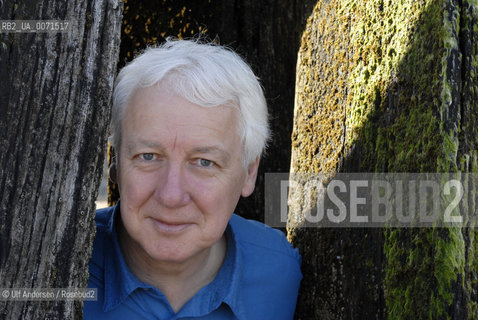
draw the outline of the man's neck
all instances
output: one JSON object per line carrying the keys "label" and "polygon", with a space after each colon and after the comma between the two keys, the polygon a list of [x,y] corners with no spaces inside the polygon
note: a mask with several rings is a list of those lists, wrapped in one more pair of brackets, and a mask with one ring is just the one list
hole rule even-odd
{"label": "man's neck", "polygon": [[118,236],[121,249],[126,262],[133,274],[141,281],[157,288],[165,295],[172,307],[175,313],[203,287],[212,281],[220,270],[226,254],[227,246],[226,236],[224,234],[219,241],[210,248],[202,251],[185,261],[181,262],[157,261],[148,256],[135,240],[130,237],[120,221],[118,224]]}

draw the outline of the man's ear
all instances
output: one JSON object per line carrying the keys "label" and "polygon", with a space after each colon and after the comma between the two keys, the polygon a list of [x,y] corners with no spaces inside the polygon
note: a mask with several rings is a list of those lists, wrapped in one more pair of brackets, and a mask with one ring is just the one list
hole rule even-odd
{"label": "man's ear", "polygon": [[258,156],[255,161],[249,164],[249,165],[246,172],[246,176],[242,190],[241,194],[244,198],[245,197],[249,196],[254,190],[258,171],[259,163],[260,160]]}
{"label": "man's ear", "polygon": [[117,168],[116,163],[112,163],[109,168],[109,172],[108,175],[110,181],[116,184],[117,184]]}

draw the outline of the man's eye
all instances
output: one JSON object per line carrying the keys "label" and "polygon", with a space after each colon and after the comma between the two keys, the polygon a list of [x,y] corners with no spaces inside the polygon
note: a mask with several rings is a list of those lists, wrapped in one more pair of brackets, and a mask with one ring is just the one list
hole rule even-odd
{"label": "man's eye", "polygon": [[154,154],[152,153],[144,153],[139,156],[144,160],[149,161],[150,161],[154,159]]}
{"label": "man's eye", "polygon": [[199,163],[201,167],[209,167],[213,165],[213,162],[210,160],[204,159],[200,158],[202,159],[199,159]]}

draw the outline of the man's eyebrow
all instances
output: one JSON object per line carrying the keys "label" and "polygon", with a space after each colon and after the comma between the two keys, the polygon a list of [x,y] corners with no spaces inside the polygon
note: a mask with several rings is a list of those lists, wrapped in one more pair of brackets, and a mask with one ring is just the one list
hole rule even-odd
{"label": "man's eyebrow", "polygon": [[200,146],[202,147],[197,147],[192,149],[193,154],[194,153],[205,154],[211,154],[209,153],[217,154],[225,159],[227,159],[230,157],[229,153],[225,150],[217,146]]}
{"label": "man's eyebrow", "polygon": [[127,144],[127,150],[131,151],[135,149],[133,148],[140,146],[140,147],[144,146],[152,148],[157,149],[163,150],[164,149],[162,145],[160,143],[144,140],[140,140],[132,144],[131,142]]}
{"label": "man's eyebrow", "polygon": [[[208,154],[217,154],[225,159],[227,159],[230,157],[228,152],[218,146],[199,146],[201,147],[196,147],[191,150],[191,153]],[[136,147],[140,146],[144,146],[160,150],[164,149],[161,143],[145,140],[140,140],[134,143],[128,143],[126,147],[130,151],[131,151]]]}

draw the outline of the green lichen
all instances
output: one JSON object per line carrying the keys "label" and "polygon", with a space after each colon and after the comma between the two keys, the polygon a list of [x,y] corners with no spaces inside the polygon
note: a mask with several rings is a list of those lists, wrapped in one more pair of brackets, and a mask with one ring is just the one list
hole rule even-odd
{"label": "green lichen", "polygon": [[[415,1],[402,4],[383,3],[382,12],[369,3],[354,6],[363,10],[352,37],[357,52],[356,63],[349,77],[351,93],[348,97],[346,126],[350,133],[346,141],[349,146],[360,144],[364,150],[362,169],[366,171],[417,172],[456,171],[456,160],[458,140],[456,131],[446,132],[443,126],[447,110],[452,104],[452,82],[447,75],[451,51],[457,49],[455,35],[458,21],[444,16],[444,1]],[[386,299],[389,319],[425,318],[434,319],[447,316],[447,308],[453,301],[453,289],[458,277],[463,278],[465,261],[463,236],[459,228],[444,229],[402,230],[388,230],[385,243],[385,252],[387,256],[386,275]]]}
{"label": "green lichen", "polygon": [[[478,128],[477,94],[478,44],[474,41],[472,55],[464,58],[461,47],[467,27],[474,34],[470,39],[478,37],[478,1],[472,0],[457,3],[446,0],[363,1],[355,0],[337,0],[323,4],[319,2],[304,34],[298,67],[298,81],[295,112],[291,171],[320,172],[333,173],[338,171],[341,158],[347,157],[354,150],[360,150],[360,170],[368,172],[477,172]],[[469,318],[478,318],[476,292],[478,288],[476,232],[472,225],[468,228],[390,229],[385,231],[384,251],[386,256],[384,287],[388,319],[445,319],[452,317],[455,293],[460,292],[466,296],[466,313]],[[469,59],[469,70],[459,69],[465,58]],[[463,211],[476,212],[474,201]],[[343,146],[336,141],[333,137],[343,137]],[[320,46],[313,45],[320,36]],[[365,266],[371,267],[370,261],[366,259]],[[330,124],[343,123],[343,127]],[[347,34],[337,36],[341,31]]]}
{"label": "green lichen", "polygon": [[[398,96],[398,106],[405,105],[401,114],[393,123],[377,131],[378,137],[368,143],[381,147],[381,152],[372,153],[367,166],[375,162],[375,170],[414,172],[429,172],[456,170],[455,165],[458,139],[455,132],[445,133],[443,127],[443,114],[452,103],[452,89],[446,74],[448,66],[450,50],[456,48],[456,41],[451,40],[450,22],[440,29],[446,17],[442,16],[443,3],[436,1],[422,4],[420,21],[414,23],[414,28],[419,29],[414,34],[414,39],[398,66],[398,74],[406,78],[411,90],[400,88],[402,94]],[[464,266],[464,244],[460,228],[451,229],[400,230],[390,230],[386,239],[385,252],[387,256],[386,275],[385,283],[387,288],[386,300],[389,311],[389,319],[425,319],[450,318],[446,310],[453,302],[453,288],[459,275],[463,280]],[[432,65],[441,65],[441,70],[434,69]],[[392,146],[382,143],[395,140]],[[376,114],[385,111],[375,109]],[[438,97],[435,92],[441,92]]]}

